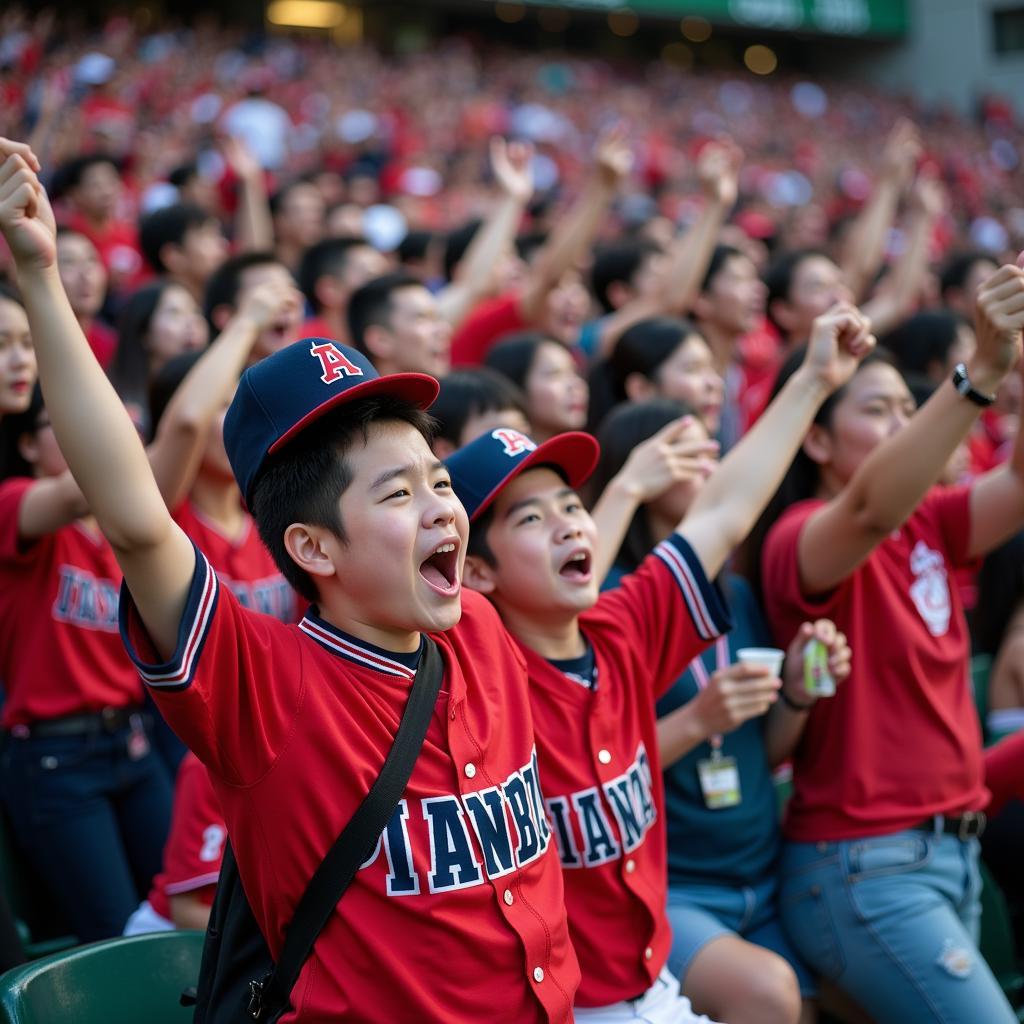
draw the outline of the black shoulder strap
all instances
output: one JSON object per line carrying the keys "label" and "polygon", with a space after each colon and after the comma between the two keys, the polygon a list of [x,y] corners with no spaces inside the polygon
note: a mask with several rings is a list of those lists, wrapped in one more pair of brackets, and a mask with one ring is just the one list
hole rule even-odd
{"label": "black shoulder strap", "polygon": [[261,987],[257,1006],[249,1010],[257,1019],[287,1006],[294,984],[320,933],[363,862],[370,853],[387,824],[404,791],[422,747],[443,678],[443,662],[436,644],[424,633],[424,648],[402,719],[381,772],[364,800],[341,833],[308,884],[286,933],[283,947],[274,970]]}

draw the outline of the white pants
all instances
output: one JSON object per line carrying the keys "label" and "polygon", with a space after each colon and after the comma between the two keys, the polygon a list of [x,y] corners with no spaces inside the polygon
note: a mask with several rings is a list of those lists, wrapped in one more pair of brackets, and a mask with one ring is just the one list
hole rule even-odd
{"label": "white pants", "polygon": [[688,999],[681,993],[678,981],[666,967],[661,972],[651,988],[638,999],[622,1001],[605,1007],[574,1008],[575,1021],[591,1024],[714,1024],[707,1016],[695,1014]]}
{"label": "white pants", "polygon": [[130,936],[162,931],[176,930],[174,923],[156,912],[148,901],[142,902],[126,922],[122,935]]}

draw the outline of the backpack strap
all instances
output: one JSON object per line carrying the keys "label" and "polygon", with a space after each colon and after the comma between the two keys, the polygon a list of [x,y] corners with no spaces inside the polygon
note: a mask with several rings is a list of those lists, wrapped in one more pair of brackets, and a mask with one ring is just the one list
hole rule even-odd
{"label": "backpack strap", "polygon": [[275,967],[261,982],[251,982],[252,995],[248,1012],[254,1020],[273,1019],[273,1015],[288,1006],[292,990],[317,938],[363,862],[370,853],[387,825],[406,787],[423,744],[443,678],[443,661],[434,640],[423,633],[424,647],[399,728],[380,774],[363,801],[336,840],[310,881],[296,908]]}

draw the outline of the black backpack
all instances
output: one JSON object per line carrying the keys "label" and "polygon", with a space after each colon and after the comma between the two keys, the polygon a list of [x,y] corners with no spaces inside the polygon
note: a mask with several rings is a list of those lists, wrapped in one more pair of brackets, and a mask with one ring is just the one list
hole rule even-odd
{"label": "black backpack", "polygon": [[399,728],[381,772],[361,805],[340,834],[307,886],[287,931],[279,962],[275,965],[246,897],[230,842],[226,844],[204,946],[197,988],[182,994],[182,1005],[195,1005],[194,1024],[240,1024],[251,1021],[273,1024],[290,1008],[290,993],[318,936],[361,865],[372,850],[402,796],[423,743],[442,680],[444,666],[435,643],[424,634],[424,647]]}

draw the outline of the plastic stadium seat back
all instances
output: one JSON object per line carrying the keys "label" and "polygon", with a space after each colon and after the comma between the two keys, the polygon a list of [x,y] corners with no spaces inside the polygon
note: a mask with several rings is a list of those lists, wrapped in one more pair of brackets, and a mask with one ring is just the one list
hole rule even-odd
{"label": "plastic stadium seat back", "polygon": [[0,1023],[5,1024],[54,1024],[60,1020],[81,1024],[191,1024],[193,1009],[180,1006],[180,995],[185,988],[196,984],[204,939],[202,932],[176,931],[114,939],[83,946],[17,967],[0,976]]}

